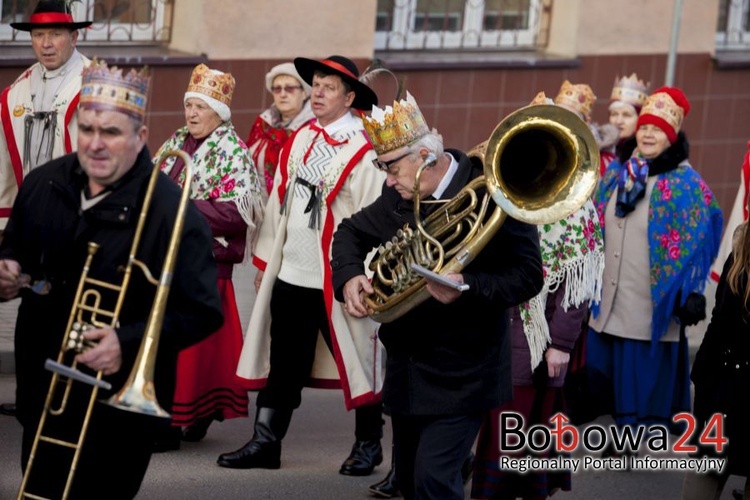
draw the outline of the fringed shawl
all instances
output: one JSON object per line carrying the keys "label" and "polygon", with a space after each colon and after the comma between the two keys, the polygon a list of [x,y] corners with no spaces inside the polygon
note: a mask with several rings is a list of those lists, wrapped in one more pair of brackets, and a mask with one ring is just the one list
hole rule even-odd
{"label": "fringed shawl", "polygon": [[[233,201],[248,227],[247,255],[253,251],[258,228],[262,220],[263,211],[261,189],[256,170],[249,157],[246,145],[239,139],[231,122],[224,122],[205,139],[192,156],[194,176],[191,185],[190,198],[200,200],[214,200],[220,202]],[[180,150],[189,134],[186,126],[175,132],[161,147],[157,153],[154,161],[159,158],[164,151]],[[173,155],[162,164],[161,171],[170,172],[177,158]],[[179,176],[179,184],[184,186],[185,170]]]}
{"label": "fringed shawl", "polygon": [[[703,292],[711,265],[717,254],[721,238],[723,219],[720,207],[708,186],[697,172],[685,161],[675,168],[659,174],[649,201],[648,228],[651,297],[653,309],[651,339],[656,343],[666,334],[679,293],[683,302],[690,292]],[[594,200],[605,231],[604,212],[609,199],[614,195],[622,163],[615,161],[609,165]],[[593,313],[598,316],[598,310],[595,306]]]}
{"label": "fringed shawl", "polygon": [[529,301],[519,306],[524,330],[530,350],[532,371],[538,366],[551,339],[549,327],[545,315],[547,297],[564,282],[565,290],[562,306],[566,310],[571,306],[577,307],[582,304],[600,300],[601,296],[604,264],[603,238],[598,216],[592,200],[588,200],[583,207],[566,218],[551,224],[538,225],[544,274],[544,285],[542,291]]}

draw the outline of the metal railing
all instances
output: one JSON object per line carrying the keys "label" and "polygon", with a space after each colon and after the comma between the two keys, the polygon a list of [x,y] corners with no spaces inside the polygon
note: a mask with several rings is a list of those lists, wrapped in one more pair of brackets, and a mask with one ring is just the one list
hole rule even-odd
{"label": "metal railing", "polygon": [[[174,0],[80,0],[72,3],[72,13],[75,21],[92,20],[93,24],[88,28],[80,31],[79,42],[85,43],[114,42],[122,44],[157,45],[169,43],[171,35],[173,4]],[[11,29],[8,23],[27,21],[38,0],[0,0],[1,5],[0,44],[29,43],[28,33]]]}
{"label": "metal railing", "polygon": [[545,47],[548,41],[551,11],[553,0],[378,0],[375,43],[375,50],[414,50],[437,49],[478,50],[486,49],[501,50],[535,49]]}
{"label": "metal railing", "polygon": [[745,50],[750,49],[750,0],[720,0],[719,14],[717,26],[716,41],[716,48],[722,50]]}

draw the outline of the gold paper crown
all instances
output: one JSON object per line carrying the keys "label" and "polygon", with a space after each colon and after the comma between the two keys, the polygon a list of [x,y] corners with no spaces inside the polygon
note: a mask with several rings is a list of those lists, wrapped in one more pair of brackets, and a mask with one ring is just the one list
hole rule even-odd
{"label": "gold paper crown", "polygon": [[612,90],[611,97],[611,101],[621,101],[640,109],[648,97],[648,88],[650,84],[644,83],[644,81],[638,78],[636,74],[632,73],[629,77],[615,78],[615,82]]}
{"label": "gold paper crown", "polygon": [[596,99],[596,97],[589,85],[585,84],[572,84],[566,79],[562,85],[559,92],[554,101],[558,105],[563,105],[583,115],[584,119],[590,116],[593,105]]}
{"label": "gold paper crown", "polygon": [[115,110],[126,114],[142,121],[145,116],[150,79],[148,68],[144,67],[137,73],[133,68],[123,77],[122,70],[114,66],[108,69],[106,61],[98,61],[95,57],[89,66],[82,71],[82,86],[80,96],[80,106],[87,109]]}
{"label": "gold paper crown", "polygon": [[416,102],[411,94],[407,92],[406,98],[399,101],[394,101],[393,107],[387,106],[383,109],[374,106],[370,117],[364,117],[364,127],[372,143],[377,154],[380,155],[410,144],[429,133],[429,128]]}
{"label": "gold paper crown", "polygon": [[648,115],[652,115],[662,119],[673,129],[675,134],[680,130],[685,114],[683,108],[677,104],[669,94],[665,92],[657,92],[648,97],[640,113],[640,116]]}
{"label": "gold paper crown", "polygon": [[532,100],[529,105],[538,105],[547,104],[552,101],[546,96],[545,91],[541,91],[536,94],[536,95]]}
{"label": "gold paper crown", "polygon": [[229,73],[224,73],[217,70],[213,70],[204,64],[200,64],[193,69],[187,92],[196,92],[210,97],[228,106],[231,104],[235,83],[234,77]]}

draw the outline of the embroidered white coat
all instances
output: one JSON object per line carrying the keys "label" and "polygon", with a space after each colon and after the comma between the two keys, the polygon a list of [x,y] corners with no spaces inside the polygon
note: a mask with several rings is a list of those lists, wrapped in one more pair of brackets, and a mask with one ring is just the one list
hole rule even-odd
{"label": "embroidered white coat", "polygon": [[[0,230],[4,229],[14,201],[24,176],[22,165],[22,158],[24,147],[24,124],[26,115],[34,112],[30,82],[32,73],[41,63],[36,63],[21,74],[16,81],[4,90],[0,96],[0,121],[2,128],[0,135]],[[80,75],[61,89],[54,103],[54,107],[58,112],[55,138],[52,155],[53,160],[77,149],[77,119],[76,114],[81,86]],[[90,60],[81,54],[84,67],[90,65]]]}
{"label": "embroidered white coat", "polygon": [[[376,156],[363,131],[341,146],[326,168],[323,178],[325,185],[321,207],[321,228],[318,232],[318,250],[323,277],[325,303],[332,326],[331,337],[335,358],[331,356],[321,336],[319,335],[310,385],[328,388],[339,387],[343,389],[347,410],[380,400],[384,374],[384,349],[377,336],[378,323],[368,318],[355,318],[345,312],[342,304],[334,300],[331,282],[330,250],[334,232],[340,221],[373,202],[380,194],[386,174],[373,167],[372,161]],[[294,172],[290,176],[287,165],[298,165],[314,134],[307,123],[295,133],[282,151],[274,182],[274,188],[267,203],[253,262],[265,273],[255,301],[238,366],[237,375],[244,379],[248,388],[259,389],[265,386],[270,367],[270,308],[271,292],[280,268],[282,250],[286,237],[287,215],[279,213],[286,190],[293,186]]]}

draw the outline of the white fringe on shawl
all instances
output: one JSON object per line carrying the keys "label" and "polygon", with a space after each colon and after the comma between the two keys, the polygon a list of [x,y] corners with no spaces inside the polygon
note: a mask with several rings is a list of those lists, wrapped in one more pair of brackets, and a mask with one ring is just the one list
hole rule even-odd
{"label": "white fringe on shawl", "polygon": [[[572,306],[576,307],[585,303],[598,302],[601,298],[604,263],[604,255],[598,218],[592,203],[588,200],[583,207],[565,220],[569,222],[593,218],[599,238],[595,249],[584,254],[580,252],[575,255],[561,258],[559,270],[553,272],[548,262],[543,262],[545,273],[545,282],[541,292],[521,307],[524,332],[529,346],[531,367],[532,371],[541,363],[544,353],[551,341],[549,326],[546,319],[546,304],[549,294],[556,291],[561,284],[565,282],[565,291],[562,305],[565,311]],[[556,241],[567,234],[563,226],[558,222],[551,225],[550,230],[544,231],[544,226],[538,226],[540,236],[540,240]],[[524,314],[524,308],[528,314]]]}

